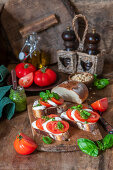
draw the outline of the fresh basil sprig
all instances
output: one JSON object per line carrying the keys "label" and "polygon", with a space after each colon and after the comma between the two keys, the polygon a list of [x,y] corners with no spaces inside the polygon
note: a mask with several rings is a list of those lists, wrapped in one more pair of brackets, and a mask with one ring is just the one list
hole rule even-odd
{"label": "fresh basil sprig", "polygon": [[92,114],[87,111],[82,109],[84,107],[81,105],[77,105],[79,106],[74,106],[70,108],[75,109],[79,111],[80,112],[80,116],[84,119],[88,119],[88,117]]}
{"label": "fresh basil sprig", "polygon": [[94,142],[88,139],[81,138],[77,140],[77,143],[80,149],[85,153],[91,156],[95,156],[94,157],[98,156],[98,148]]}
{"label": "fresh basil sprig", "polygon": [[60,98],[58,94],[53,92],[52,93],[48,90],[45,91],[47,92],[40,92],[40,97],[43,101],[47,101],[49,99],[54,98],[58,100]]}
{"label": "fresh basil sprig", "polygon": [[109,84],[109,80],[107,79],[102,78],[104,79],[98,79],[96,74],[94,74],[94,83],[93,83],[96,88],[98,89],[102,89],[108,85]]}
{"label": "fresh basil sprig", "polygon": [[107,134],[102,140],[94,142],[88,139],[82,138],[78,139],[77,142],[78,145],[81,150],[82,151],[87,154],[91,156],[95,156],[94,157],[98,156],[99,151],[105,151],[107,149],[111,148],[113,145],[113,134]]}
{"label": "fresh basil sprig", "polygon": [[[113,135],[111,134],[107,134],[101,141],[97,141],[98,146],[100,150],[105,150],[111,148],[113,145]],[[100,143],[101,143],[101,144],[100,145]]]}

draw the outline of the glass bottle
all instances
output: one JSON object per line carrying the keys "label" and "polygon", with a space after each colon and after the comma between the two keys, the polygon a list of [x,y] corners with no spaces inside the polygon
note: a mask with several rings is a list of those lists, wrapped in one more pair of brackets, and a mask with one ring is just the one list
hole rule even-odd
{"label": "glass bottle", "polygon": [[[27,62],[32,64],[33,65],[37,68],[42,68],[44,66],[48,65],[50,62],[50,57],[47,52],[44,51],[40,49],[38,45],[39,43],[40,38],[37,34],[37,33],[34,32],[28,36],[22,49],[19,55],[19,59],[22,60],[27,63]],[[24,50],[25,52],[25,53],[23,52]]]}
{"label": "glass bottle", "polygon": [[25,92],[23,87],[19,86],[18,86],[16,90],[15,90],[11,88],[9,97],[15,104],[15,111],[17,112],[21,112],[26,110],[27,106],[27,101]]}

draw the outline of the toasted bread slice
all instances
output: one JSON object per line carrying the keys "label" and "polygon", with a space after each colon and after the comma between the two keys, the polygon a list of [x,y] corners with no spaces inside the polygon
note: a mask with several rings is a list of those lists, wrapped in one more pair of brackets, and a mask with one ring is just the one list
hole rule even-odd
{"label": "toasted bread slice", "polygon": [[67,117],[66,112],[63,112],[60,117],[64,120],[68,122],[72,127],[79,127],[77,128],[81,129],[85,131],[92,132],[96,130],[98,128],[97,123],[90,123],[86,122],[88,123],[82,122],[78,120],[74,121],[76,120],[71,120]]}
{"label": "toasted bread slice", "polygon": [[37,109],[34,107],[32,107],[32,111],[35,118],[42,118],[40,117],[45,116],[51,114],[57,114],[58,116],[63,112],[67,110],[67,106],[66,103],[61,104],[63,105],[53,106],[48,108],[44,107],[46,108],[43,107],[43,109]]}
{"label": "toasted bread slice", "polygon": [[[32,126],[36,131],[37,133],[45,136],[49,136],[55,140],[59,141],[68,140],[70,135],[69,136],[69,132],[67,131],[63,133],[57,134],[55,134],[47,130],[46,129],[46,128],[43,130],[38,129],[37,125],[36,127],[36,122],[35,120],[32,124]],[[62,119],[57,117],[56,121],[58,118],[58,120],[62,120]],[[48,122],[47,120],[46,124]],[[49,119],[49,121],[50,121],[50,120]]]}

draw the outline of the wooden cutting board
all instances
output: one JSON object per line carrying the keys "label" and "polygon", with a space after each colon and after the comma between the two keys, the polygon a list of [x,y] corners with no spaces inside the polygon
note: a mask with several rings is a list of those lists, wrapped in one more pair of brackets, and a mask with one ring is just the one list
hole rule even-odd
{"label": "wooden cutting board", "polygon": [[[97,129],[95,134],[89,133],[91,132],[86,132],[77,128],[70,127],[69,131],[70,135],[70,137],[68,141],[53,141],[53,143],[51,144],[45,144],[42,140],[42,135],[40,135],[36,132],[34,128],[32,128],[32,124],[31,126],[33,137],[35,141],[38,145],[38,149],[39,151],[56,152],[60,152],[75,151],[80,149],[77,146],[77,139],[80,138],[86,138],[94,141],[102,139],[102,136],[99,129],[98,130]],[[28,105],[28,114],[30,122],[31,125],[32,123],[32,122],[36,120],[33,115],[32,112],[32,107],[34,100],[35,100],[39,97],[37,96],[33,96],[29,98]]]}

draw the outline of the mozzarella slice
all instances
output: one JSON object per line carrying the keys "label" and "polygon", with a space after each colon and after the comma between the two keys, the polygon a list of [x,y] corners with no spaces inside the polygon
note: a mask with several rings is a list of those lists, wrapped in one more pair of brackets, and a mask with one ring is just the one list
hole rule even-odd
{"label": "mozzarella slice", "polygon": [[35,121],[33,122],[32,123],[32,127],[36,129],[40,129],[36,126],[36,121]]}
{"label": "mozzarella slice", "polygon": [[53,106],[55,106],[56,108],[57,104],[50,100],[47,100],[47,102]]}
{"label": "mozzarella slice", "polygon": [[32,108],[34,109],[32,110],[43,110],[47,107],[45,106],[37,106]]}
{"label": "mozzarella slice", "polygon": [[70,120],[66,114],[66,112],[63,112],[60,116],[60,117],[65,119]]}
{"label": "mozzarella slice", "polygon": [[37,105],[38,104],[39,104],[38,100],[35,100],[33,104],[33,107]]}

